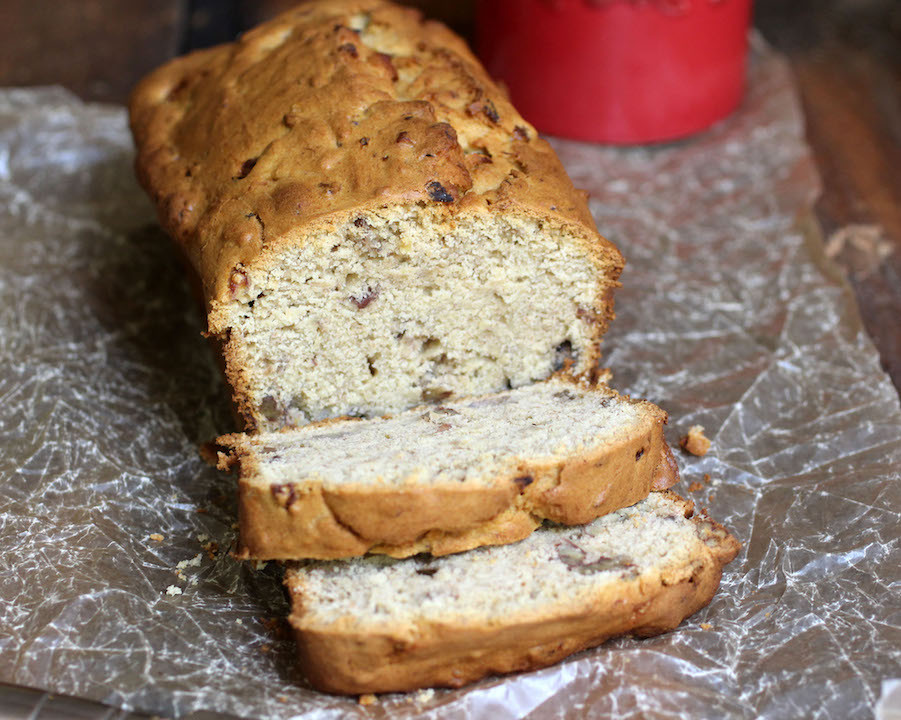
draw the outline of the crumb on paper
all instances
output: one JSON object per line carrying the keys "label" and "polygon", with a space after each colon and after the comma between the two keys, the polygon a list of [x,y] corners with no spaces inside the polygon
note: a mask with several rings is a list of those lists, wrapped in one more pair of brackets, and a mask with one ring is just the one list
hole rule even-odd
{"label": "crumb on paper", "polygon": [[416,696],[416,701],[421,704],[425,704],[433,699],[435,695],[435,690],[432,688],[425,688],[417,691]]}
{"label": "crumb on paper", "polygon": [[164,540],[164,536],[162,534],[158,533],[153,533],[149,535],[150,539],[156,542],[161,542]]}
{"label": "crumb on paper", "polygon": [[254,569],[258,571],[266,568],[268,564],[268,561],[260,560],[254,560],[252,562]]}
{"label": "crumb on paper", "polygon": [[262,645],[261,645],[259,649],[261,653],[268,653],[271,651],[272,647],[267,643]]}
{"label": "crumb on paper", "polygon": [[183,594],[183,591],[178,586],[174,585],[169,585],[166,590],[166,594],[171,596],[175,596]]}
{"label": "crumb on paper", "polygon": [[711,480],[711,477],[709,473],[704,473],[703,477],[703,481],[705,484],[709,484]]}
{"label": "crumb on paper", "polygon": [[211,541],[203,544],[202,546],[210,560],[214,560],[219,550],[219,545],[215,541]]}
{"label": "crumb on paper", "polygon": [[206,534],[198,534],[196,537],[197,541],[202,545],[210,540],[210,537]]}
{"label": "crumb on paper", "polygon": [[694,492],[703,489],[704,485],[700,482],[696,481],[691,483],[688,488],[689,492]]}
{"label": "crumb on paper", "polygon": [[704,427],[699,425],[691,426],[687,435],[680,440],[680,447],[687,452],[697,456],[705,456],[711,446],[711,442],[704,434]]}
{"label": "crumb on paper", "polygon": [[367,706],[372,705],[376,703],[377,699],[375,695],[370,693],[360,695],[358,702],[360,705]]}
{"label": "crumb on paper", "polygon": [[241,625],[243,625],[243,621],[241,618],[237,618],[239,619],[236,619],[236,624]]}
{"label": "crumb on paper", "polygon": [[176,566],[178,570],[182,570],[188,567],[199,567],[202,562],[202,553],[199,553],[189,560],[183,560],[178,562]]}
{"label": "crumb on paper", "polygon": [[700,623],[700,627],[704,630],[711,630],[713,629],[713,625],[709,623],[703,622],[705,623]]}
{"label": "crumb on paper", "polygon": [[279,702],[286,704],[290,701],[289,700],[288,696],[284,695],[278,695],[277,698]]}

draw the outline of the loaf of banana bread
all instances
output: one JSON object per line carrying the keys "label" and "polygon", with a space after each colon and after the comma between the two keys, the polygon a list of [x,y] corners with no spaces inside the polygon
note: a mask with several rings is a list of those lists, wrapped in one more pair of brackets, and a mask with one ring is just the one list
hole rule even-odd
{"label": "loaf of banana bread", "polygon": [[164,228],[176,239],[197,276],[207,308],[209,333],[222,342],[226,373],[249,429],[268,430],[341,415],[374,416],[453,396],[494,392],[540,380],[562,367],[576,375],[596,366],[600,338],[612,316],[612,295],[624,262],[617,248],[598,234],[584,198],[573,186],[551,148],[515,110],[461,40],[443,26],[383,0],[322,0],[306,3],[224,45],[173,60],[144,79],[134,91],[130,107],[139,178],[155,202]]}

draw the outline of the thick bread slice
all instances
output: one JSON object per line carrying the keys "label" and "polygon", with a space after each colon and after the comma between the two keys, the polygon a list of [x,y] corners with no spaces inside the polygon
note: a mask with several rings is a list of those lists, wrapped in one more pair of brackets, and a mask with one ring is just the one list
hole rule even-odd
{"label": "thick bread slice", "polygon": [[460,686],[490,674],[540,668],[620,634],[647,636],[670,630],[710,601],[719,584],[722,567],[736,556],[740,544],[720,525],[704,516],[690,520],[693,505],[667,490],[580,527],[543,527],[518,544],[485,548],[442,558],[420,557],[399,561],[377,556],[352,560],[291,564],[284,580],[292,600],[291,624],[295,631],[302,668],[316,689],[338,693],[401,691],[430,686]]}
{"label": "thick bread slice", "polygon": [[598,234],[583,193],[576,191],[552,149],[513,108],[460,38],[443,26],[383,0],[313,0],[244,34],[234,43],[176,58],[147,77],[135,90],[130,106],[139,178],[156,204],[162,225],[177,240],[198,277],[207,308],[210,333],[222,343],[227,375],[249,429],[269,430],[342,415],[379,416],[439,398],[494,392],[543,379],[571,360],[573,373],[589,371],[598,362],[599,340],[613,314],[612,295],[624,262],[618,250]]}
{"label": "thick bread slice", "polygon": [[240,537],[244,556],[264,559],[341,558],[376,552],[401,557],[423,552],[442,555],[483,545],[516,542],[532,532],[544,518],[567,524],[584,523],[613,510],[639,502],[652,490],[671,486],[679,475],[662,434],[667,415],[651,403],[624,398],[609,388],[556,377],[546,382],[497,394],[413,409],[392,418],[329,421],[279,433],[225,436],[219,442],[231,448],[231,455],[222,457],[221,467],[240,464],[239,493]]}

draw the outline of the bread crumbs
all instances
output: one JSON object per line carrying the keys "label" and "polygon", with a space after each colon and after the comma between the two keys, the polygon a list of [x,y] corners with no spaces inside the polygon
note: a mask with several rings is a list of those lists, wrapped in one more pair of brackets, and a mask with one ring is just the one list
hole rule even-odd
{"label": "bread crumbs", "polygon": [[704,456],[709,450],[711,446],[711,442],[704,434],[704,426],[696,425],[689,428],[688,434],[680,439],[680,446],[683,450],[696,456]]}
{"label": "bread crumbs", "polygon": [[374,694],[369,693],[360,695],[358,702],[360,705],[367,706],[372,705],[378,700]]}
{"label": "bread crumbs", "polygon": [[182,570],[188,567],[200,567],[202,560],[202,553],[198,553],[198,554],[189,560],[183,560],[178,562],[176,566],[178,570]]}
{"label": "bread crumbs", "polygon": [[179,587],[174,585],[169,585],[166,590],[166,594],[171,596],[175,596],[183,594],[183,591]]}
{"label": "bread crumbs", "polygon": [[149,535],[150,539],[156,542],[161,542],[164,540],[164,536],[158,533],[154,533]]}
{"label": "bread crumbs", "polygon": [[214,560],[219,550],[219,545],[215,541],[211,541],[202,545],[203,548],[206,552],[210,560]]}
{"label": "bread crumbs", "polygon": [[701,623],[700,626],[703,630],[711,630],[713,629],[713,625],[709,623]]}
{"label": "bread crumbs", "polygon": [[689,492],[694,492],[703,489],[704,485],[701,482],[695,481],[688,487]]}

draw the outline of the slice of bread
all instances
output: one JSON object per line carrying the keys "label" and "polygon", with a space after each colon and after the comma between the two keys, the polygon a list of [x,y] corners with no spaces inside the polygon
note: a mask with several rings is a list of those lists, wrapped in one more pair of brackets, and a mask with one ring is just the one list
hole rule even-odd
{"label": "slice of bread", "polygon": [[429,686],[460,686],[490,674],[540,668],[620,634],[648,636],[670,630],[709,602],[718,586],[723,566],[735,557],[740,545],[723,527],[706,517],[691,518],[693,504],[669,492],[653,493],[642,502],[579,527],[547,526],[517,544],[484,548],[437,559],[425,556],[398,561],[376,555],[347,561],[307,561],[289,566],[285,581],[293,603],[290,621],[296,633],[301,665],[313,686],[323,691],[347,694],[409,690]]}
{"label": "slice of bread", "polygon": [[530,534],[544,518],[566,524],[580,524],[645,498],[651,490],[667,488],[678,479],[678,470],[662,434],[667,415],[652,403],[628,399],[605,387],[556,376],[548,381],[496,394],[417,408],[389,418],[331,420],[284,432],[225,436],[218,441],[232,451],[219,462],[223,469],[239,464],[239,508],[242,555],[262,559],[342,558],[374,552],[401,557],[423,552],[441,555],[485,545],[515,542]]}
{"label": "slice of bread", "polygon": [[424,21],[416,11],[381,0],[320,0],[307,2],[242,35],[236,42],[178,57],[152,73],[135,89],[130,106],[139,178],[157,206],[162,226],[177,240],[196,275],[205,301],[210,334],[222,344],[227,376],[248,429],[271,430],[347,414],[373,416],[400,411],[432,399],[490,393],[544,379],[568,361],[575,373],[587,372],[598,363],[600,339],[613,315],[613,296],[624,261],[618,249],[598,234],[583,193],[576,190],[550,145],[520,116],[460,38],[438,23]]}

